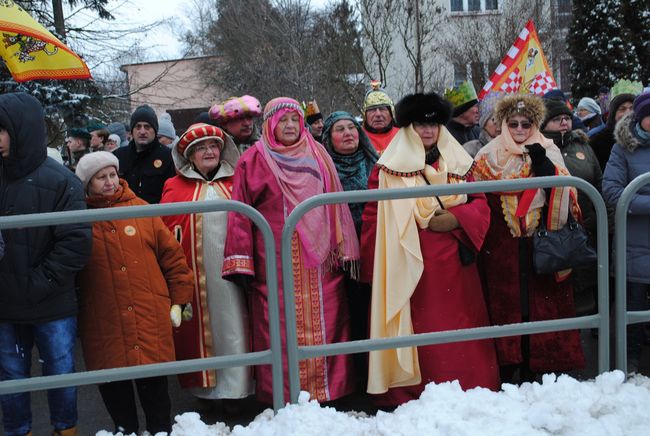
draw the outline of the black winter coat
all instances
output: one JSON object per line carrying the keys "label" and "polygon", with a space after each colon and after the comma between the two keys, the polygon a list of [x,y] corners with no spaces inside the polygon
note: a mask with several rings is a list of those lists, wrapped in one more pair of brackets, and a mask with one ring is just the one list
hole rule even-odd
{"label": "black winter coat", "polygon": [[454,138],[462,145],[470,141],[479,139],[481,128],[477,125],[467,127],[451,119],[446,126],[449,131]]}
{"label": "black winter coat", "polygon": [[169,148],[159,143],[156,138],[141,152],[137,152],[135,144],[133,140],[125,147],[120,147],[113,152],[118,158],[120,166],[119,171],[120,177],[126,180],[129,186],[136,195],[151,204],[159,203],[161,197],[164,184],[167,179],[176,176],[175,168]]}
{"label": "black winter coat", "polygon": [[[21,323],[41,323],[76,315],[77,307],[75,284],[76,273],[84,267],[91,253],[92,236],[90,223],[1,230],[5,243],[5,255],[0,261],[0,322]],[[85,198],[82,185],[78,178],[66,168],[47,156],[46,147],[46,129],[42,107],[34,97],[24,93],[0,94],[0,125],[9,132],[10,142],[9,157],[0,160],[0,215],[4,216],[86,209]]]}

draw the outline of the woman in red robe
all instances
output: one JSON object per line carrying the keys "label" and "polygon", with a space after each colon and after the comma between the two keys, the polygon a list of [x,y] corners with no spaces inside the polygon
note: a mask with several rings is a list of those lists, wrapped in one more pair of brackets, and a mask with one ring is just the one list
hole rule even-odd
{"label": "woman in red robe", "polygon": [[[280,242],[284,221],[298,203],[320,193],[342,191],[334,164],[323,146],[316,142],[305,127],[303,112],[298,102],[292,99],[282,97],[271,100],[265,107],[262,138],[242,155],[235,171],[232,199],[251,205],[261,213],[270,225],[276,242],[276,258],[280,259]],[[359,251],[357,238],[349,208],[345,204],[318,207],[305,214],[298,224],[292,240],[292,256],[298,345],[316,345],[348,341],[350,332],[349,315],[344,285],[344,275],[339,266],[347,266],[357,270]],[[270,348],[264,244],[261,232],[242,214],[230,213],[228,217],[228,231],[224,253],[223,277],[243,283],[249,288],[250,317],[252,324],[252,345],[254,352]],[[320,402],[330,401],[352,392],[354,385],[351,355],[311,358],[300,362],[300,387]],[[272,381],[271,366],[266,365],[255,367],[257,399],[267,403],[272,403]],[[285,323],[281,280],[279,285],[282,344],[285,350]],[[285,360],[284,381],[284,398],[288,400],[288,380]],[[277,275],[281,279],[280,262]]]}
{"label": "woman in red robe", "polygon": [[[363,216],[362,239],[362,280],[372,283],[371,338],[377,338],[487,326],[489,321],[475,259],[489,226],[489,210],[484,194],[472,194],[383,201],[367,204]],[[437,184],[463,183],[472,181],[473,160],[444,127],[451,113],[451,105],[435,93],[408,95],[396,105],[396,119],[401,128],[379,160],[369,179],[369,189],[403,188]],[[498,368],[493,340],[480,340],[370,352],[368,392],[379,395],[376,402],[381,406],[394,406],[419,397],[427,383],[458,380],[464,390],[480,386],[496,390],[499,386]]]}

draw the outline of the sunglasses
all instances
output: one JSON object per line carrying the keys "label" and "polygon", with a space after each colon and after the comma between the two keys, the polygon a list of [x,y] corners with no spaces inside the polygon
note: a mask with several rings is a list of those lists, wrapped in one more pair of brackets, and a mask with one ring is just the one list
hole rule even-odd
{"label": "sunglasses", "polygon": [[515,121],[509,121],[507,124],[508,128],[513,129],[518,129],[516,128],[520,127],[523,129],[529,129],[532,127],[532,123],[525,121],[521,122]]}

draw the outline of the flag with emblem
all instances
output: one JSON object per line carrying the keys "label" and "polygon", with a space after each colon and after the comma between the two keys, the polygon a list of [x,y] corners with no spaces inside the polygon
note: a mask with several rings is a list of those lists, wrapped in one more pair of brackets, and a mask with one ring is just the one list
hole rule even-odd
{"label": "flag with emblem", "polygon": [[540,96],[552,89],[558,88],[545,57],[533,21],[529,20],[488,81],[478,95],[480,100],[491,90],[509,93],[532,93]]}
{"label": "flag with emblem", "polygon": [[86,79],[91,77],[88,67],[82,59],[35,20],[21,7],[11,0],[1,0],[0,5],[0,56],[4,61],[13,77],[18,82],[40,79]]}

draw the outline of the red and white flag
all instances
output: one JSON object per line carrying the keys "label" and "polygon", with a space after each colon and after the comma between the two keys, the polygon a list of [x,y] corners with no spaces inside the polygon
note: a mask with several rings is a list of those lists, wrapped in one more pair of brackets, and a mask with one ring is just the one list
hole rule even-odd
{"label": "red and white flag", "polygon": [[521,92],[542,95],[550,90],[558,87],[545,57],[536,31],[533,23],[530,19],[520,33],[518,37],[481,91],[478,96],[480,100],[491,90],[513,93]]}

